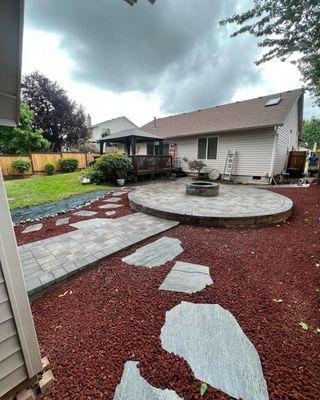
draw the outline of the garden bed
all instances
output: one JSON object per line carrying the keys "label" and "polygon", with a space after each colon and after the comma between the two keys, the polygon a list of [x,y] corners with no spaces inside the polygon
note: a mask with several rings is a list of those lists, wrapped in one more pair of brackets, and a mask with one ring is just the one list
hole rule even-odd
{"label": "garden bed", "polygon": [[[320,398],[320,358],[319,354],[320,334],[313,331],[320,326],[319,307],[320,295],[315,289],[320,286],[320,269],[317,265],[320,257],[320,185],[304,189],[281,189],[281,193],[294,200],[294,213],[288,222],[280,225],[253,229],[220,229],[182,225],[164,234],[181,239],[183,250],[178,260],[207,265],[214,283],[202,291],[191,295],[168,292],[159,292],[158,288],[174,264],[175,260],[152,270],[123,264],[120,260],[144,244],[136,245],[109,258],[98,267],[72,279],[61,286],[53,289],[34,302],[32,308],[37,332],[42,353],[49,356],[56,379],[54,385],[42,399],[113,399],[115,388],[120,381],[124,364],[128,360],[140,361],[141,375],[156,387],[173,389],[186,400],[200,398],[199,393],[200,382],[195,379],[191,370],[184,360],[162,350],[159,335],[165,320],[165,313],[183,300],[199,303],[214,303],[230,310],[259,353],[271,400],[308,400]],[[230,397],[210,387],[203,398],[214,399],[227,399]],[[299,325],[300,321],[307,323],[310,329],[304,331]],[[147,240],[145,244],[156,240],[152,238]],[[58,296],[68,292],[64,297]]]}

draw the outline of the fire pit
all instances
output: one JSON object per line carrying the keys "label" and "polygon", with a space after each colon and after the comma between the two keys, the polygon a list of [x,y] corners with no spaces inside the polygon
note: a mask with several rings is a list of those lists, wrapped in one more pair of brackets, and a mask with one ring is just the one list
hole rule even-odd
{"label": "fire pit", "polygon": [[211,197],[215,197],[219,195],[219,184],[210,182],[195,181],[197,182],[193,182],[186,184],[186,194],[198,196]]}

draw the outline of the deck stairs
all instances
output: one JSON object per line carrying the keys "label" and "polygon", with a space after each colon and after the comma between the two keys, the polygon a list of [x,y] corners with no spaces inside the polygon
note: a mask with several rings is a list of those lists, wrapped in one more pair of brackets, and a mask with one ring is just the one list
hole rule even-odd
{"label": "deck stairs", "polygon": [[224,169],[222,177],[223,182],[224,181],[229,181],[231,180],[231,176],[233,171],[237,152],[236,150],[228,150],[228,152],[226,158]]}

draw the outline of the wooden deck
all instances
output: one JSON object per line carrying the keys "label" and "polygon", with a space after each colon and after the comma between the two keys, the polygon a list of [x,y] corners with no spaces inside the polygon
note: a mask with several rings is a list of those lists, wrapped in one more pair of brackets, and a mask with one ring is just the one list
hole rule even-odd
{"label": "wooden deck", "polygon": [[159,155],[155,156],[141,155],[128,156],[132,159],[132,173],[136,180],[140,176],[148,175],[153,176],[170,172],[172,169],[172,157],[167,155],[163,156]]}

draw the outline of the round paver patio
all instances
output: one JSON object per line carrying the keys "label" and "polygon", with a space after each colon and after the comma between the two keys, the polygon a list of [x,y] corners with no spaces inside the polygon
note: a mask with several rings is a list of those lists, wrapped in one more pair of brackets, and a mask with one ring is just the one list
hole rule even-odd
{"label": "round paver patio", "polygon": [[182,179],[174,182],[162,182],[139,187],[134,191],[129,194],[130,205],[137,210],[160,217],[190,223],[196,223],[202,225],[231,227],[238,226],[242,227],[249,226],[259,226],[267,224],[278,223],[287,219],[292,214],[293,203],[289,198],[263,189],[239,185],[220,185],[219,197],[203,197],[188,195],[185,192],[185,186],[189,179]]}

